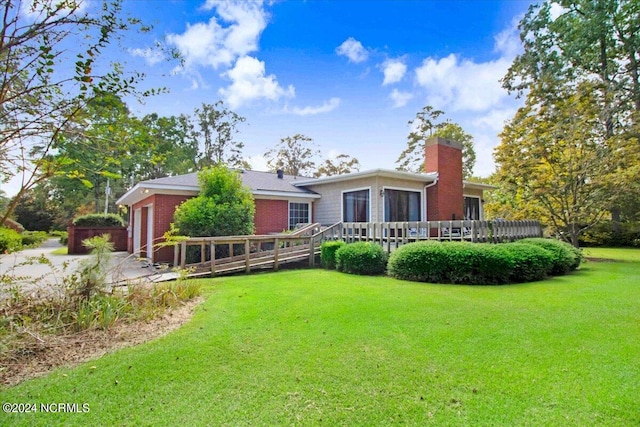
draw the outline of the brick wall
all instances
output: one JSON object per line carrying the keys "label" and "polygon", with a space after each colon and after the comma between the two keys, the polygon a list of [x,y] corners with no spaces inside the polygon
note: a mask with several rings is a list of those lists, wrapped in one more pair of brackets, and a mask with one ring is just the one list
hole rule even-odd
{"label": "brick wall", "polygon": [[[129,246],[133,252],[133,243],[134,227],[140,227],[141,231],[141,238],[142,256],[150,257],[151,253],[147,252],[148,231],[147,228],[150,205],[153,207],[153,239],[154,245],[161,242],[164,233],[169,230],[170,223],[173,222],[173,217],[176,207],[191,196],[177,195],[152,195],[131,206],[130,223],[131,233]],[[163,248],[153,247],[153,262],[173,262],[173,249],[169,247]],[[134,213],[136,209],[141,209],[141,224],[133,224],[135,216]]]}
{"label": "brick wall", "polygon": [[288,201],[284,200],[275,200],[255,199],[255,212],[254,221],[256,234],[266,234],[280,232],[289,228],[289,216]]}
{"label": "brick wall", "polygon": [[425,146],[425,172],[438,172],[438,181],[436,185],[427,189],[427,220],[442,220],[459,219],[463,219],[463,205],[462,148],[461,144],[438,137],[427,139]]}
{"label": "brick wall", "polygon": [[101,236],[105,234],[109,234],[109,240],[114,243],[114,251],[123,251],[127,250],[127,229],[123,227],[81,227],[70,225],[67,230],[68,232],[68,254],[85,254],[91,251],[83,245],[81,241],[97,236]]}
{"label": "brick wall", "polygon": [[[175,195],[156,195],[154,202],[154,242],[158,243],[162,241],[163,234],[169,230],[176,209],[181,203],[190,198],[189,196]],[[174,252],[172,247],[164,247],[162,248],[154,248],[154,254],[153,258],[154,262],[173,262],[173,256]]]}

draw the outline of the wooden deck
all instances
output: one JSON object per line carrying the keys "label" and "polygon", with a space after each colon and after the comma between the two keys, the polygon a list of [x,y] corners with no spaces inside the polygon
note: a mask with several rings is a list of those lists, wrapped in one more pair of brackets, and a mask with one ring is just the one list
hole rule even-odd
{"label": "wooden deck", "polygon": [[485,242],[502,242],[542,236],[542,228],[538,221],[429,221],[425,222],[356,223],[339,223],[326,227],[316,224],[309,224],[291,233],[263,235],[212,237],[191,238],[174,245],[174,265],[190,271],[189,276],[212,276],[266,269],[278,270],[282,264],[306,262],[312,267],[316,264],[322,242],[329,240],[342,240],[348,243],[359,241],[370,241],[382,245],[388,253],[405,244],[425,240]]}

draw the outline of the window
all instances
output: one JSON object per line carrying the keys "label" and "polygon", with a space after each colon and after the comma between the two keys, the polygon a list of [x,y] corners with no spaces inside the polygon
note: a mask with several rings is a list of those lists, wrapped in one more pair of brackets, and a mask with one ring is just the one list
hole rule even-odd
{"label": "window", "polygon": [[476,197],[464,197],[464,220],[480,220],[480,198]]}
{"label": "window", "polygon": [[385,217],[384,222],[391,222],[420,221],[421,217],[421,192],[405,191],[401,190],[385,189],[384,194]]}
{"label": "window", "polygon": [[295,228],[297,224],[305,224],[310,223],[310,207],[309,203],[299,203],[289,202],[289,229],[291,230]]}
{"label": "window", "polygon": [[369,222],[370,191],[366,189],[357,191],[345,192],[343,194],[343,222]]}

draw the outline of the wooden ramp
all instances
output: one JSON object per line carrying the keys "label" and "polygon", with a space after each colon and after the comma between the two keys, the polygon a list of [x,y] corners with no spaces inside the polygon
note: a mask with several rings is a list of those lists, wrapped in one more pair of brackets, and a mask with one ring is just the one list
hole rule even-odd
{"label": "wooden ramp", "polygon": [[449,241],[490,242],[495,243],[518,240],[523,238],[543,236],[540,223],[536,221],[453,221],[444,221],[368,223],[337,223],[328,227],[323,227],[319,224],[307,224],[290,233],[267,235],[233,236],[192,238],[174,244],[174,265],[187,270],[190,277],[212,276],[267,269],[277,270],[282,264],[308,262],[308,266],[314,266],[319,255],[322,242],[328,240],[342,240],[348,243],[361,241],[378,243],[389,253],[405,244],[426,240]]}
{"label": "wooden ramp", "polygon": [[191,238],[174,246],[174,265],[189,271],[188,276],[193,277],[212,276],[267,269],[278,270],[281,265],[290,263],[309,262],[312,266],[315,262],[315,257],[320,254],[320,247],[328,229],[321,230],[320,224],[309,224],[298,229],[291,233],[268,235],[234,236],[198,238]]}

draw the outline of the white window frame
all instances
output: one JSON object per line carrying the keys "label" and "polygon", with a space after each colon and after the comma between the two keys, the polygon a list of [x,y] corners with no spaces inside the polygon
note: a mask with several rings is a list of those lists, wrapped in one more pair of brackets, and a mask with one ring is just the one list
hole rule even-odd
{"label": "white window frame", "polygon": [[308,223],[312,223],[312,203],[308,202],[293,201],[289,200],[288,203],[288,226],[290,230],[294,228],[291,227],[291,204],[295,204],[306,205],[308,206]]}
{"label": "white window frame", "polygon": [[[386,196],[386,189],[392,190],[419,193],[420,197],[419,205],[420,211],[420,221],[426,221],[426,202],[425,204],[426,196],[425,192],[422,188],[420,189],[409,188],[401,187],[387,186],[383,186],[382,189]],[[383,201],[382,208],[382,222],[386,217],[386,201]]]}

